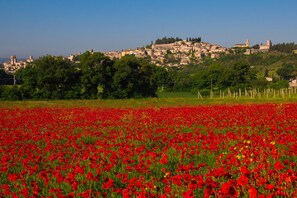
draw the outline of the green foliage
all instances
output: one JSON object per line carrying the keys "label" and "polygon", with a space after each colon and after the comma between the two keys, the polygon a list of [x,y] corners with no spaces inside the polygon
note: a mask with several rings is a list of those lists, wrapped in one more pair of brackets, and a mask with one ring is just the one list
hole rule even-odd
{"label": "green foliage", "polygon": [[155,44],[168,44],[173,43],[177,41],[182,41],[182,39],[177,37],[175,38],[171,37],[167,38],[166,36],[161,39],[156,39]]}
{"label": "green foliage", "polygon": [[195,38],[190,37],[185,40],[193,43],[200,43],[201,41],[201,37],[193,37]]}
{"label": "green foliage", "polygon": [[99,94],[98,87],[102,85],[102,91],[101,95],[103,98],[107,98],[109,94],[107,94],[111,91],[111,87],[112,77],[114,73],[113,65],[113,61],[108,57],[101,53],[91,53],[88,51],[86,52],[80,56],[80,65],[81,75],[80,79],[81,83],[81,90],[82,98],[98,98]]}
{"label": "green foliage", "polygon": [[193,93],[187,92],[171,92],[165,91],[161,91],[159,92],[158,93],[158,100],[166,99],[171,98],[182,98],[186,99],[197,98],[197,92]]}
{"label": "green foliage", "polygon": [[116,61],[110,60],[110,58],[101,53],[94,53],[86,52],[79,57],[80,62],[79,64],[68,61],[62,57],[46,56],[36,60],[25,68],[20,70],[16,73],[16,77],[21,81],[20,87],[0,87],[1,98],[5,100],[32,99],[73,99],[77,98],[88,99],[94,99],[99,97],[104,98],[122,98],[145,97],[155,97],[159,82],[161,86],[167,82],[166,78],[167,71],[150,64],[146,59],[142,59],[132,56],[128,56]]}
{"label": "green foliage", "polygon": [[258,44],[254,44],[256,45],[252,46],[253,49],[260,49],[260,45]]}
{"label": "green foliage", "polygon": [[296,78],[297,76],[297,66],[294,66],[290,64],[286,64],[284,65],[275,72],[279,75],[279,76],[281,79],[286,80],[291,80],[292,78]]}
{"label": "green foliage", "polygon": [[267,88],[268,86],[271,82],[267,81],[265,77],[260,77],[262,78],[259,78],[256,80],[251,81],[251,87],[255,88],[259,88],[264,89],[262,88]]}
{"label": "green foliage", "polygon": [[[260,88],[273,88],[278,89],[288,87],[288,81],[297,77],[297,55],[277,52],[273,51],[266,53],[260,53],[249,55],[245,55],[242,53],[234,53],[227,55],[222,55],[220,59],[212,59],[208,57],[203,58],[202,62],[180,67],[157,67],[149,63],[149,57],[141,59],[134,56],[126,56],[118,60],[113,60],[101,53],[92,53],[87,51],[78,57],[79,63],[70,62],[62,57],[46,56],[36,60],[25,68],[20,70],[15,74],[17,82],[22,83],[17,87],[10,87],[5,86],[0,88],[1,99],[5,100],[28,99],[71,99],[124,98],[132,98],[155,97],[157,90],[168,92],[191,92],[196,95],[198,90],[202,96],[209,96],[210,89],[217,94],[221,90],[238,90]],[[13,76],[6,73],[0,69],[0,86],[4,79],[8,79],[8,84],[13,82]],[[175,63],[176,59],[169,49],[165,55],[165,62]],[[268,82],[264,77],[272,77],[275,82]],[[278,82],[277,80],[287,80]]]}
{"label": "green foliage", "polygon": [[154,73],[155,77],[154,77],[157,82],[158,88],[161,88],[162,89],[167,86],[170,80],[169,77],[168,70],[167,72],[166,68],[162,67],[154,67]]}
{"label": "green foliage", "polygon": [[145,97],[152,97],[156,96],[156,91],[158,86],[156,81],[157,77],[156,75],[162,71],[157,72],[158,71],[155,66],[150,64],[144,59],[140,59],[133,56],[126,56],[121,59],[114,61],[111,60],[102,53],[94,53],[86,52],[80,56],[80,66],[82,74],[81,79],[81,89],[83,98],[98,98],[98,96],[105,98],[122,98]]}
{"label": "green foliage", "polygon": [[75,64],[67,60],[64,60],[63,57],[54,57],[48,55],[36,60],[25,68],[20,70],[17,74],[18,78],[22,80],[23,83],[21,89],[23,98],[45,99],[53,99],[74,98],[78,98],[80,93],[77,93],[77,88],[79,85],[79,71]]}
{"label": "green foliage", "polygon": [[281,80],[279,81],[270,83],[268,86],[270,88],[276,89],[278,90],[282,88],[288,88],[289,86],[289,82],[285,80]]}
{"label": "green foliage", "polygon": [[14,83],[13,76],[14,75],[8,74],[2,69],[0,69],[0,85],[12,85]]}
{"label": "green foliage", "polygon": [[201,96],[206,97],[210,96],[210,89],[203,89],[193,88],[191,91],[192,94],[195,95],[193,94],[197,95],[198,91],[201,95]]}
{"label": "green foliage", "polygon": [[165,90],[170,91],[177,92],[186,91],[190,91],[192,86],[192,79],[190,75],[183,69],[182,69],[175,67],[170,67],[172,68],[168,68],[168,80],[165,86]]}
{"label": "green foliage", "polygon": [[[276,71],[285,65],[297,65],[297,54],[287,54],[273,51],[266,53],[260,53],[249,55],[245,55],[241,53],[234,53],[227,55],[223,55],[218,59],[203,58],[203,62],[198,64],[194,64],[175,69],[168,69],[168,75],[171,83],[167,84],[166,90],[171,91],[189,91],[189,88],[192,89],[192,93],[197,93],[197,90],[207,93],[207,89],[213,88],[213,91],[220,89],[223,90],[229,88],[232,90],[238,90],[238,88],[267,88],[274,83],[270,83],[263,77],[271,77],[275,80],[278,80],[280,73]],[[289,76],[291,79],[296,77],[297,69],[293,66],[295,71],[283,72]]]}
{"label": "green foliage", "polygon": [[174,57],[176,56],[169,50],[168,49],[164,57],[164,61],[163,62],[167,64],[171,64],[169,63],[175,64],[179,64],[179,63],[181,59],[181,58]]}
{"label": "green foliage", "polygon": [[297,49],[297,43],[296,45],[293,41],[292,43],[282,43],[273,45],[271,49],[271,50],[287,53],[292,53],[292,51]]}
{"label": "green foliage", "polygon": [[248,65],[244,63],[237,63],[231,66],[224,66],[217,64],[214,63],[206,69],[203,70],[197,73],[193,76],[193,88],[201,90],[206,89],[223,89],[232,88],[236,89],[241,88],[247,88],[252,86],[251,82],[255,80],[256,80],[256,75],[254,70]]}
{"label": "green foliage", "polygon": [[15,86],[2,86],[4,85],[0,86],[0,99],[5,100],[20,100],[22,99],[20,90],[19,90],[18,86],[14,85]]}
{"label": "green foliage", "polygon": [[88,136],[83,136],[76,140],[76,143],[80,145],[83,143],[87,145],[90,144],[90,145],[94,145],[98,139],[98,138],[93,136],[87,135]]}
{"label": "green foliage", "polygon": [[112,88],[111,97],[116,98],[122,98],[145,97],[155,97],[158,86],[157,83],[157,79],[155,73],[156,70],[154,65],[148,64],[150,63],[142,59],[137,58],[134,56],[125,56],[115,62],[114,66],[115,72],[113,76]]}

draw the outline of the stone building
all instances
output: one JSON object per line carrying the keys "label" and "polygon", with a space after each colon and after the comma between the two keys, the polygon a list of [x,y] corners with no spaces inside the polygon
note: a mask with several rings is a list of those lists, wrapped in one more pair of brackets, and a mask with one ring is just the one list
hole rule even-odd
{"label": "stone building", "polygon": [[25,68],[27,64],[34,61],[33,56],[29,56],[29,58],[24,61],[18,61],[16,56],[14,55],[10,57],[10,62],[3,63],[3,66],[5,71],[10,73],[14,73],[16,71],[21,68]]}
{"label": "stone building", "polygon": [[249,48],[250,47],[250,43],[248,39],[247,39],[245,44],[236,44],[235,43],[234,48]]}
{"label": "stone building", "polygon": [[272,44],[271,40],[267,40],[266,45],[262,44],[260,46],[259,50],[262,51],[269,51],[271,48]]}

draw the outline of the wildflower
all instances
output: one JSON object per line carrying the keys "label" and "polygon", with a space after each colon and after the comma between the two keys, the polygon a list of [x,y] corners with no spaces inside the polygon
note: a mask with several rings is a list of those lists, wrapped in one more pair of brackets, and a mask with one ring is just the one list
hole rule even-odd
{"label": "wildflower", "polygon": [[272,184],[267,184],[266,187],[267,190],[272,190],[274,187],[274,185]]}
{"label": "wildflower", "polygon": [[228,195],[229,191],[229,190],[231,186],[229,182],[225,183],[224,182],[221,188],[221,190],[222,194],[227,195]]}
{"label": "wildflower", "polygon": [[252,187],[248,190],[249,194],[249,197],[252,198],[257,198],[258,191],[253,187]]}
{"label": "wildflower", "polygon": [[8,180],[13,182],[17,180],[18,176],[15,174],[8,174]]}
{"label": "wildflower", "polygon": [[194,198],[193,194],[194,193],[190,190],[187,191],[182,193],[182,196],[185,198]]}
{"label": "wildflower", "polygon": [[231,197],[237,197],[238,195],[237,191],[236,191],[232,185],[232,183],[230,182],[226,182],[228,183],[224,183],[221,188],[221,193],[226,196]]}
{"label": "wildflower", "polygon": [[248,178],[245,176],[244,175],[240,176],[237,180],[237,184],[240,186],[246,186],[248,183]]}
{"label": "wildflower", "polygon": [[170,194],[171,190],[171,187],[170,186],[166,186],[164,190],[164,191],[166,194]]}
{"label": "wildflower", "polygon": [[247,176],[250,175],[250,171],[244,166],[240,168],[240,171],[242,174]]}
{"label": "wildflower", "polygon": [[245,155],[239,154],[240,155],[236,155],[237,160],[238,159],[245,158]]}
{"label": "wildflower", "polygon": [[286,167],[279,161],[277,161],[274,166],[274,168],[276,171],[284,169]]}
{"label": "wildflower", "polygon": [[102,186],[103,189],[108,189],[112,187],[113,187],[114,183],[115,182],[111,179],[105,179],[105,182]]}

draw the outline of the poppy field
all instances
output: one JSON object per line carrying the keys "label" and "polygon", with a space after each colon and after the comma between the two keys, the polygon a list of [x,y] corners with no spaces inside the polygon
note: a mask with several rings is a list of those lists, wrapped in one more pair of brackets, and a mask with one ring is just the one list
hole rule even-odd
{"label": "poppy field", "polygon": [[297,103],[278,104],[270,103],[266,104],[203,105],[197,106],[165,107],[116,108],[74,107],[1,108],[0,113],[0,197],[188,197],[297,197]]}

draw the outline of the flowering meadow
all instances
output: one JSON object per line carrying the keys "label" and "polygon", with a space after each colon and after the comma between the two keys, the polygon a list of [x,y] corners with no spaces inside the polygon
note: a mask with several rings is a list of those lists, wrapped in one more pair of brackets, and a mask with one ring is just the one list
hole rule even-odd
{"label": "flowering meadow", "polygon": [[280,197],[297,197],[297,103],[285,104],[251,104],[168,107],[117,108],[69,107],[1,108],[0,113],[0,197]]}

